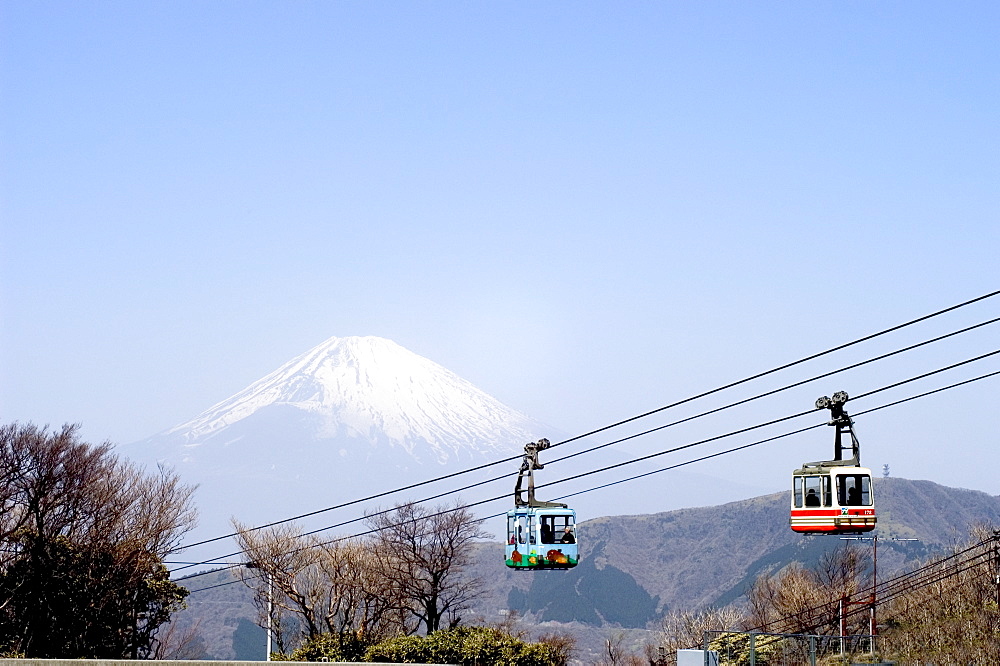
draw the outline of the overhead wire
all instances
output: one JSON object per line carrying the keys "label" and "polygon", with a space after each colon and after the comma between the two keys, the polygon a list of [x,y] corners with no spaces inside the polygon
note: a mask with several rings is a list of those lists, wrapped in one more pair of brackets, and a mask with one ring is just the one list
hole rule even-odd
{"label": "overhead wire", "polygon": [[[965,332],[1000,321],[1000,318],[997,318],[897,350],[892,352],[807,379],[733,404],[741,404],[797,386],[824,378],[851,369],[907,351]],[[817,410],[810,409],[802,412],[771,421],[691,443],[674,449],[670,449],[595,470],[566,479],[567,480],[601,472],[681,450],[757,429],[809,414]],[[550,464],[585,453],[654,433],[675,425],[689,421],[700,416],[711,414],[727,407],[723,407],[684,419],[652,428],[596,446],[574,454],[553,460]],[[1000,349],[988,354],[954,364],[887,387],[858,396],[854,400],[891,388],[979,360],[986,357],[1000,353]],[[454,494],[506,478],[510,474],[505,474],[474,483],[458,488],[441,492],[415,501],[415,503],[427,502]],[[213,563],[226,558],[239,556],[240,550],[227,554],[178,567],[171,572],[175,572],[193,567]],[[364,520],[366,517],[359,517],[303,533],[303,537]],[[367,515],[380,515],[393,509],[387,509]],[[484,503],[502,499],[505,495],[483,501]],[[537,486],[541,488],[561,481],[557,481]],[[288,520],[271,523],[276,525]],[[735,449],[748,448],[749,445]],[[707,456],[701,460],[716,456]],[[247,531],[255,531],[259,528]]]}
{"label": "overhead wire", "polygon": [[[775,389],[707,411],[625,437],[601,444],[552,460],[549,464],[555,463],[659,431],[765,397],[866,365],[999,322],[1000,318],[995,318],[917,343],[862,361]],[[345,507],[359,502],[389,495],[402,490],[415,488],[436,481],[457,476],[466,472],[485,468],[501,462],[515,460],[521,456],[511,458],[489,463],[424,482],[412,484],[403,488],[376,494],[363,499],[349,502],[289,518],[250,528],[246,531],[255,531],[289,522],[301,517],[316,515],[337,508]],[[434,495],[417,501],[425,502],[509,477],[509,473],[498,476]],[[211,563],[240,553],[236,552],[197,562],[184,565],[173,571]],[[225,538],[236,536],[238,531],[224,536],[206,540],[184,546],[179,550],[216,541]],[[315,531],[321,531],[342,525],[338,524]]]}
{"label": "overhead wire", "polygon": [[[697,400],[804,363],[931,319],[993,297],[1000,294],[1000,289],[986,294],[853,340],[805,357],[663,406],[552,444],[550,448],[576,441],[687,403]],[[257,526],[248,529],[255,531],[380,498],[483,469],[496,465],[520,459],[522,454],[516,455],[386,491]],[[180,546],[176,552],[237,536],[237,531]],[[948,337],[995,322],[990,321],[942,337]],[[583,454],[595,449],[591,449],[557,459],[552,462]],[[732,406],[771,394],[769,393],[736,403]],[[728,406],[699,416],[720,411]],[[928,344],[933,341],[927,341],[921,344]]]}
{"label": "overhead wire", "polygon": [[[589,471],[537,486],[541,488],[592,475],[708,443],[800,417],[816,411],[811,409],[805,411],[704,439]],[[999,354],[998,350],[981,355],[903,380],[857,396],[855,400],[866,397]],[[699,458],[695,460],[667,467],[630,478],[632,480],[717,456],[727,454],[825,425],[817,424],[801,429]],[[386,509],[303,533],[301,536],[306,536],[365,520],[370,517],[388,513],[394,509]],[[886,406],[891,406],[960,386],[974,381],[978,381],[1000,373],[998,371],[894,402]],[[433,500],[497,480],[492,479],[445,492],[413,502],[421,503]],[[195,566],[213,563],[226,558],[238,556],[242,551],[237,551],[175,569],[171,573]],[[453,509],[470,508],[502,499],[509,494],[501,495]],[[655,428],[623,439],[629,439],[656,431],[661,428]],[[856,413],[857,416],[879,410],[883,406]],[[368,531],[353,535],[357,537],[373,533]],[[605,484],[602,488],[615,484]]]}
{"label": "overhead wire", "polygon": [[[992,553],[986,552],[973,555],[940,571],[941,561],[934,561],[922,568],[926,570],[918,576],[907,575],[900,577],[898,584],[893,591],[882,596],[876,596],[876,604],[881,605],[886,604],[898,598],[938,583],[960,575],[985,564],[992,564],[992,557]],[[862,603],[852,602],[852,607],[845,608],[842,613],[843,618],[850,618],[856,615],[869,612],[871,603],[863,603],[864,595],[860,592],[853,595],[861,598]],[[829,621],[820,621],[809,628],[815,630],[827,624]],[[836,607],[838,601],[826,602],[827,609],[832,605]],[[833,610],[832,608],[826,612],[827,618]],[[979,543],[975,548],[983,547]],[[836,612],[841,615],[839,607]]]}
{"label": "overhead wire", "polygon": [[[591,488],[555,498],[559,500],[602,489],[648,476],[742,450],[825,426],[825,423],[819,423],[765,439],[724,450],[680,463]],[[993,376],[1000,375],[1000,370],[950,385],[873,408],[854,413],[854,416],[861,416],[873,412],[920,398]]]}
{"label": "overhead wire", "polygon": [[[817,410],[809,410],[702,440],[601,468],[585,472],[541,485],[537,488],[550,486],[588,476],[702,444],[803,416]],[[562,499],[651,475],[703,460],[735,452],[826,425],[820,423],[726,450],[610,483],[580,491],[558,498]],[[995,371],[855,413],[854,416],[860,416],[965,385],[991,377],[1000,375],[1000,371]],[[854,399],[866,397],[992,356],[1000,354],[999,349],[988,353],[867,392]],[[506,494],[450,508],[427,516],[434,517],[455,511],[474,507],[508,497]],[[307,546],[312,547],[321,546],[378,532],[382,528],[375,528],[370,530]],[[364,520],[370,516],[364,516],[306,533],[312,534]],[[175,580],[183,580],[204,574],[200,572]],[[240,565],[231,565],[213,570],[218,571]],[[238,551],[215,559],[238,555]],[[192,591],[198,592],[219,586],[212,586]],[[502,516],[506,512],[489,516],[484,519]],[[372,515],[378,515],[393,511],[389,509]]]}
{"label": "overhead wire", "polygon": [[[993,553],[985,550],[965,558],[955,564],[947,565],[950,560],[961,557],[971,551],[983,548],[1000,536],[992,536],[948,556],[936,558],[913,570],[898,575],[882,583],[877,583],[861,589],[846,597],[864,599],[873,595],[873,589],[876,603],[887,603],[899,597],[969,571],[984,564],[992,564]],[[773,619],[755,627],[735,633],[764,633],[772,638],[756,645],[760,647],[779,642],[796,630],[807,633],[814,632],[834,622],[868,612],[871,605],[860,602],[851,602],[854,607],[840,608],[841,599],[831,599],[788,615]],[[838,635],[830,635],[835,639]]]}
{"label": "overhead wire", "polygon": [[884,335],[933,318],[1000,294],[1000,289],[961,303],[874,333],[852,341],[754,375],[664,406],[617,422],[568,439],[558,443],[563,444],[602,432],[651,415],[719,392],[769,375],[800,364]]}

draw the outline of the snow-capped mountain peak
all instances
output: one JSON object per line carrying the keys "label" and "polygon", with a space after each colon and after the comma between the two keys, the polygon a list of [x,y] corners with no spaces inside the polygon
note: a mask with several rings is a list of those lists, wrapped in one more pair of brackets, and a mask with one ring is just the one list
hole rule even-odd
{"label": "snow-capped mountain peak", "polygon": [[442,463],[470,448],[481,454],[508,454],[536,436],[539,424],[503,404],[449,370],[406,349],[386,338],[371,337],[334,337],[295,358],[228,399],[213,406],[194,419],[173,428],[162,435],[172,439],[180,435],[187,450],[205,444],[262,411],[279,407],[292,410],[309,423],[312,436],[319,440],[357,439],[375,447],[381,444],[402,448],[413,458]]}
{"label": "snow-capped mountain peak", "polygon": [[[463,470],[503,461],[522,452],[524,444],[542,437],[559,438],[551,429],[508,407],[445,368],[386,339],[375,337],[332,338],[287,362],[268,375],[188,421],[148,439],[128,445],[127,454],[137,462],[174,468],[185,482],[198,485],[197,496],[202,512],[198,538],[230,531],[229,517],[236,515],[245,523],[264,523]],[[519,464],[515,460],[504,467],[511,476],[486,492],[512,488]],[[464,484],[498,472],[498,467],[464,476]],[[419,495],[393,495],[387,502],[417,499]]]}

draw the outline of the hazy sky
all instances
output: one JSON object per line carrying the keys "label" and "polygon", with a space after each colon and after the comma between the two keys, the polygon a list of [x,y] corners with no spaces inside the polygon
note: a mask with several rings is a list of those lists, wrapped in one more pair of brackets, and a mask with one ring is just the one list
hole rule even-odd
{"label": "hazy sky", "polygon": [[[572,436],[1000,288],[1000,8],[995,2],[543,2],[175,2],[5,2],[0,14],[0,421],[81,422],[87,439],[130,443],[189,419],[330,336],[381,335],[447,367],[504,402]],[[859,420],[867,465],[1000,495],[994,379]],[[808,409],[817,396],[843,389],[855,395],[1000,347],[994,326],[871,369],[781,394],[763,405],[632,447],[641,452]],[[783,444],[719,464],[730,477],[746,473],[770,488],[803,462],[827,457],[829,432],[815,440]],[[894,338],[774,379],[775,386],[1000,315],[999,297]],[[893,399],[1000,368],[997,358],[892,393]],[[752,394],[749,388],[723,394],[706,408]]]}

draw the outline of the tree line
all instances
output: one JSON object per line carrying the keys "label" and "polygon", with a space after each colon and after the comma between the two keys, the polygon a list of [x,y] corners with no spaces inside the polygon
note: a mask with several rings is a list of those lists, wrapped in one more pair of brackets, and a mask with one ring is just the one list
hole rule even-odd
{"label": "tree line", "polygon": [[[857,652],[875,653],[879,658],[904,663],[953,663],[1000,666],[1000,532],[988,526],[974,526],[966,543],[943,555],[933,557],[911,571],[874,584],[873,549],[844,546],[825,555],[817,566],[808,569],[797,562],[757,578],[748,590],[743,604],[694,612],[671,612],[664,617],[659,632],[659,650],[647,649],[648,664],[675,664],[677,648],[700,648],[708,631],[711,649],[720,651],[721,663],[749,664],[749,633],[761,634],[755,644],[755,664],[782,663],[791,658],[808,664],[810,643],[793,635],[814,635],[827,652],[839,653],[841,633],[865,639],[852,645]],[[872,618],[876,622],[874,643],[870,641]]]}
{"label": "tree line", "polygon": [[482,521],[460,505],[430,507],[409,503],[367,515],[370,536],[332,539],[303,534],[300,527],[286,524],[257,530],[233,521],[245,560],[239,576],[254,591],[254,602],[260,614],[258,624],[271,632],[278,650],[276,657],[297,660],[398,661],[440,663],[484,663],[559,666],[566,663],[573,644],[563,636],[552,636],[530,645],[508,627],[463,627],[463,614],[483,591],[482,582],[467,572],[475,552],[474,542],[491,537],[482,530]]}
{"label": "tree line", "polygon": [[[0,657],[137,659],[160,658],[178,641],[171,615],[184,608],[188,590],[171,580],[163,560],[179,549],[182,537],[195,526],[194,487],[183,484],[175,472],[161,467],[151,474],[118,456],[110,443],[90,444],[81,439],[78,424],[55,429],[16,422],[0,426]],[[462,615],[482,590],[481,582],[467,573],[475,541],[489,537],[472,514],[458,506],[429,508],[405,504],[367,516],[373,537],[325,541],[287,525],[259,530],[236,524],[246,565],[240,573],[254,591],[261,626],[270,627],[277,643],[276,658],[357,659],[367,656],[377,661],[442,659],[451,663],[485,663],[560,666],[567,661],[572,641],[558,636],[531,645],[507,627],[462,627]]]}
{"label": "tree line", "polygon": [[[182,608],[188,591],[170,579],[163,562],[195,524],[192,489],[166,468],[148,473],[116,455],[111,445],[82,442],[77,425],[56,429],[16,423],[0,426],[0,656],[39,658],[154,658],[162,654],[171,615]],[[462,507],[404,504],[368,515],[369,536],[326,540],[288,524],[261,529],[235,524],[245,565],[239,573],[254,592],[261,627],[270,627],[281,658],[309,659],[560,665],[567,662],[574,646],[566,636],[552,635],[530,644],[511,627],[468,627],[462,619],[484,588],[468,571],[476,541],[487,538],[480,520]],[[800,634],[828,637],[869,634],[870,601],[878,601],[878,656],[907,662],[1000,664],[1000,532],[984,525],[973,530],[968,543],[878,587],[873,599],[872,550],[842,546],[811,568],[794,563],[756,579],[742,603],[722,609],[668,613],[644,655],[629,654],[619,637],[607,640],[606,664],[664,664],[673,662],[677,648],[701,646],[705,631],[714,632],[713,648],[724,649],[731,663],[749,663],[748,645],[739,643],[750,632],[775,635],[756,645],[756,663],[805,656],[803,644],[782,636]]]}

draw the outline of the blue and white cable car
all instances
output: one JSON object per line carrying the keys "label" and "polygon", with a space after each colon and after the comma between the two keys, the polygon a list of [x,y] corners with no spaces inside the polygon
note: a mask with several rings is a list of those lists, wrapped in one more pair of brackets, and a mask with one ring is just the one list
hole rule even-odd
{"label": "blue and white cable car", "polygon": [[[514,490],[515,508],[507,512],[507,543],[504,551],[507,567],[524,570],[541,569],[568,569],[577,565],[578,559],[578,546],[576,534],[576,514],[567,504],[535,500],[533,470],[543,468],[538,459],[538,452],[551,446],[547,438],[525,445],[525,453]],[[522,499],[522,482],[527,477],[527,500]]]}

